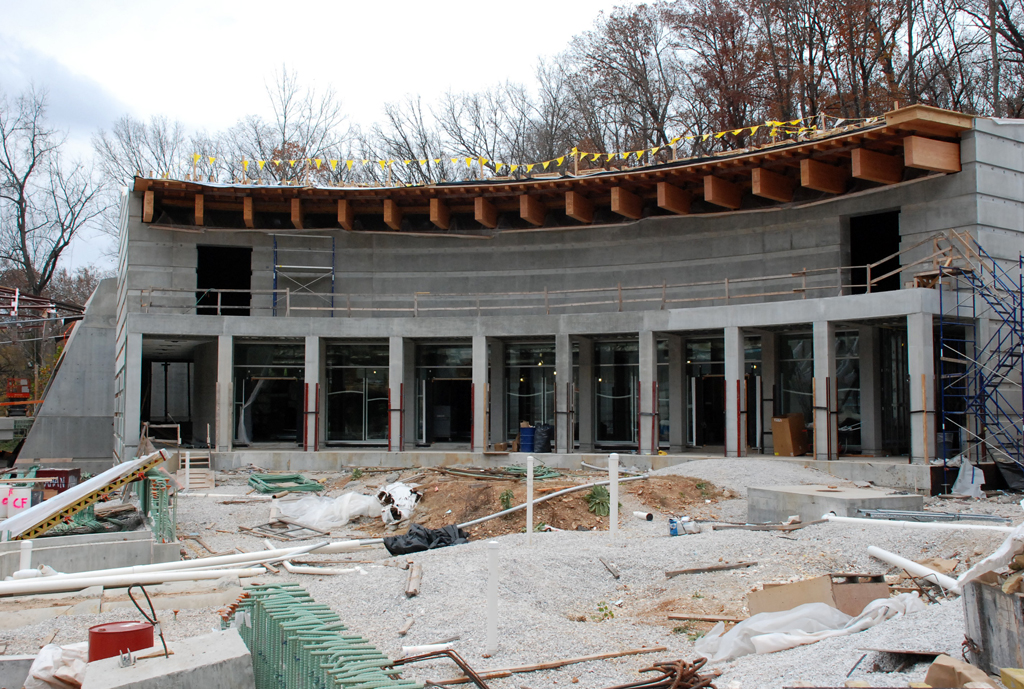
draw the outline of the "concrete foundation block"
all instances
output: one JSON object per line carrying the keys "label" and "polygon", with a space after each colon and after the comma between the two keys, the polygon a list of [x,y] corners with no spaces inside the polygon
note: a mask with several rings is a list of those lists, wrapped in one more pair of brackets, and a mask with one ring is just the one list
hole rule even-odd
{"label": "concrete foundation block", "polygon": [[13,655],[9,656],[0,656],[0,689],[21,689],[28,676],[31,666],[35,659],[34,655]]}
{"label": "concrete foundation block", "polygon": [[787,520],[790,516],[798,515],[803,522],[820,520],[824,514],[832,512],[838,516],[858,517],[857,509],[870,509],[922,510],[923,506],[923,496],[914,494],[908,495],[895,495],[888,491],[856,488],[831,488],[825,485],[797,485],[793,486],[748,487],[748,523],[777,523]]}
{"label": "concrete foundation block", "polygon": [[[211,689],[254,689],[255,685],[251,655],[236,630],[231,629],[167,644],[173,655],[137,660],[132,667],[121,668],[117,656],[88,664],[83,689]],[[163,650],[159,643],[156,647],[134,654],[140,657]]]}

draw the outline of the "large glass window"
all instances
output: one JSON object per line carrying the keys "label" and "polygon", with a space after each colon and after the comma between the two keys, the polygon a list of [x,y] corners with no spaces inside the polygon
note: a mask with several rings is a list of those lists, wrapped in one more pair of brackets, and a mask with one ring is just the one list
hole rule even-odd
{"label": "large glass window", "polygon": [[595,440],[599,443],[636,445],[637,401],[639,374],[639,347],[636,341],[595,342]]}
{"label": "large glass window", "polygon": [[693,446],[720,445],[724,442],[725,431],[724,338],[719,338],[686,340],[687,408],[690,420],[688,443]]}
{"label": "large glass window", "polygon": [[417,442],[428,444],[436,442],[470,442],[472,422],[472,346],[468,344],[425,344],[416,346],[417,408]]}
{"label": "large glass window", "polygon": [[235,409],[235,442],[241,446],[256,442],[301,442],[303,385],[304,377],[304,348],[302,344],[280,342],[270,343],[237,342],[234,349]]}
{"label": "large glass window", "polygon": [[327,347],[327,393],[326,400],[327,442],[344,443],[378,444],[387,440],[389,365],[389,346],[385,343],[329,343]]}
{"label": "large glass window", "polygon": [[859,332],[843,332],[836,335],[836,396],[837,400],[839,452],[844,453],[861,448],[861,410],[860,389]]}
{"label": "large glass window", "polygon": [[812,388],[813,384],[813,338],[809,332],[799,334],[786,334],[779,337],[779,354],[778,358],[779,374],[779,406],[781,414],[802,413],[806,424],[811,423],[813,414]]}
{"label": "large glass window", "polygon": [[522,421],[531,425],[546,424],[555,425],[555,388],[556,380],[554,343],[511,343],[506,345],[506,430],[508,438],[515,438]]}

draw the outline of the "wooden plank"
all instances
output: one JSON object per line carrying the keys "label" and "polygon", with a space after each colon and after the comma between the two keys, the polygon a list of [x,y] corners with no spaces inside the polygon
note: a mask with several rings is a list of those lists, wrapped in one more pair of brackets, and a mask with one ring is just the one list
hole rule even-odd
{"label": "wooden plank", "polygon": [[253,229],[254,227],[254,218],[253,201],[252,197],[243,197],[243,219],[246,228]]}
{"label": "wooden plank", "polygon": [[894,184],[902,181],[904,169],[904,163],[899,157],[889,155],[863,148],[851,150],[852,177],[885,184]]}
{"label": "wooden plank", "polygon": [[692,198],[691,193],[666,182],[661,182],[657,184],[657,205],[661,208],[677,214],[689,214]]}
{"label": "wooden plank", "polygon": [[785,203],[792,202],[795,181],[783,174],[762,168],[753,168],[752,173],[752,193],[757,196]]}
{"label": "wooden plank", "polygon": [[403,214],[402,209],[398,206],[396,202],[391,199],[384,199],[384,209],[383,216],[385,224],[392,229],[397,231],[401,229],[401,225]]}
{"label": "wooden plank", "polygon": [[523,219],[536,226],[543,226],[545,219],[546,209],[542,202],[536,197],[525,194],[520,196],[520,214]]}
{"label": "wooden plank", "polygon": [[620,579],[620,573],[618,569],[612,564],[604,558],[599,558],[600,561],[605,567],[613,577],[615,579]]}
{"label": "wooden plank", "polygon": [[337,203],[337,210],[338,224],[345,230],[350,231],[354,231],[354,208],[351,202],[346,199],[339,199]]}
{"label": "wooden plank", "polygon": [[593,202],[577,192],[573,191],[566,191],[566,215],[582,223],[593,223],[594,206]]}
{"label": "wooden plank", "polygon": [[447,230],[450,228],[450,210],[446,203],[442,200],[437,198],[432,198],[430,201],[429,217],[431,222],[440,229]]}
{"label": "wooden plank", "polygon": [[613,187],[611,190],[611,210],[616,213],[625,217],[636,220],[643,218],[643,202],[641,197],[621,187]]}
{"label": "wooden plank", "polygon": [[[662,653],[668,650],[663,645],[622,651],[598,654],[537,664],[496,669],[481,670],[477,671],[479,678],[485,680],[502,678],[514,673],[525,673],[559,668],[568,665],[620,657],[652,653]],[[433,683],[443,686],[467,683],[471,681],[469,677],[462,676],[452,679],[440,680]]]}
{"label": "wooden plank", "polygon": [[961,171],[960,156],[960,145],[956,143],[945,142],[918,136],[904,137],[904,163],[908,167],[948,173]]}
{"label": "wooden plank", "polygon": [[295,229],[303,229],[304,221],[304,212],[302,208],[301,200],[298,198],[292,198],[290,204],[290,209],[291,223]]}
{"label": "wooden plank", "polygon": [[731,564],[716,565],[689,569],[665,571],[665,577],[670,578],[680,575],[691,574],[696,574],[710,572],[721,571],[745,568],[757,565],[757,561],[749,561]]}
{"label": "wooden plank", "polygon": [[800,161],[801,183],[803,187],[834,194],[840,194],[846,192],[846,183],[850,173],[844,168],[837,167],[809,158]]}
{"label": "wooden plank", "polygon": [[704,176],[704,197],[706,201],[712,204],[735,210],[741,206],[742,191],[739,186],[721,178],[711,175]]}
{"label": "wooden plank", "polygon": [[827,520],[816,520],[808,522],[800,522],[792,524],[714,524],[711,530],[728,530],[732,529],[756,531],[780,531],[787,532],[802,529],[809,526],[823,523]]}
{"label": "wooden plank", "polygon": [[496,206],[485,198],[481,197],[477,197],[474,201],[474,214],[475,220],[485,227],[492,229],[497,226],[498,214]]}
{"label": "wooden plank", "polygon": [[667,615],[668,620],[686,620],[712,622],[741,622],[748,618],[734,616],[716,615],[688,614],[675,613]]}
{"label": "wooden plank", "polygon": [[914,104],[885,114],[886,125],[895,126],[906,130],[927,131],[947,136],[957,136],[959,132],[973,128],[973,116],[922,104]]}
{"label": "wooden plank", "polygon": [[155,199],[155,195],[154,191],[150,190],[144,193],[143,204],[143,214],[142,221],[150,224],[153,220]]}
{"label": "wooden plank", "polygon": [[195,205],[194,212],[195,224],[198,226],[204,226],[204,194],[196,194],[195,199]]}

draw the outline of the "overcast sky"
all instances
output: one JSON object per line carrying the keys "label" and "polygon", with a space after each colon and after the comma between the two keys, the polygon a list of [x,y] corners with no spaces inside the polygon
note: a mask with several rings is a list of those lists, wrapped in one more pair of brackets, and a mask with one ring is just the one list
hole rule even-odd
{"label": "overcast sky", "polygon": [[[12,95],[32,84],[48,89],[52,122],[69,132],[69,146],[75,155],[88,156],[90,136],[125,113],[144,119],[161,114],[180,120],[190,128],[214,131],[230,125],[247,113],[267,113],[266,84],[284,62],[306,82],[336,88],[353,122],[365,125],[378,118],[383,103],[418,93],[428,102],[447,90],[476,90],[507,79],[531,84],[538,58],[562,51],[572,36],[589,28],[599,12],[626,3],[621,0],[521,0],[497,3],[478,0],[386,1],[313,0],[228,2],[221,0],[158,2],[147,0],[0,0],[0,89]],[[114,265],[102,257],[99,240],[76,242],[68,258],[72,264],[93,263]]]}

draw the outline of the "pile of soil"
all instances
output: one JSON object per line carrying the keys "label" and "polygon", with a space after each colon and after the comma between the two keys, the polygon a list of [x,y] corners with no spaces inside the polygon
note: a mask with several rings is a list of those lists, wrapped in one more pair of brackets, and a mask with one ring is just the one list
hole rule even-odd
{"label": "pile of soil", "polygon": [[634,496],[647,507],[672,515],[682,515],[695,506],[706,504],[706,500],[716,503],[725,496],[722,491],[709,482],[684,476],[671,475],[652,477],[645,480],[624,484],[619,488]]}

